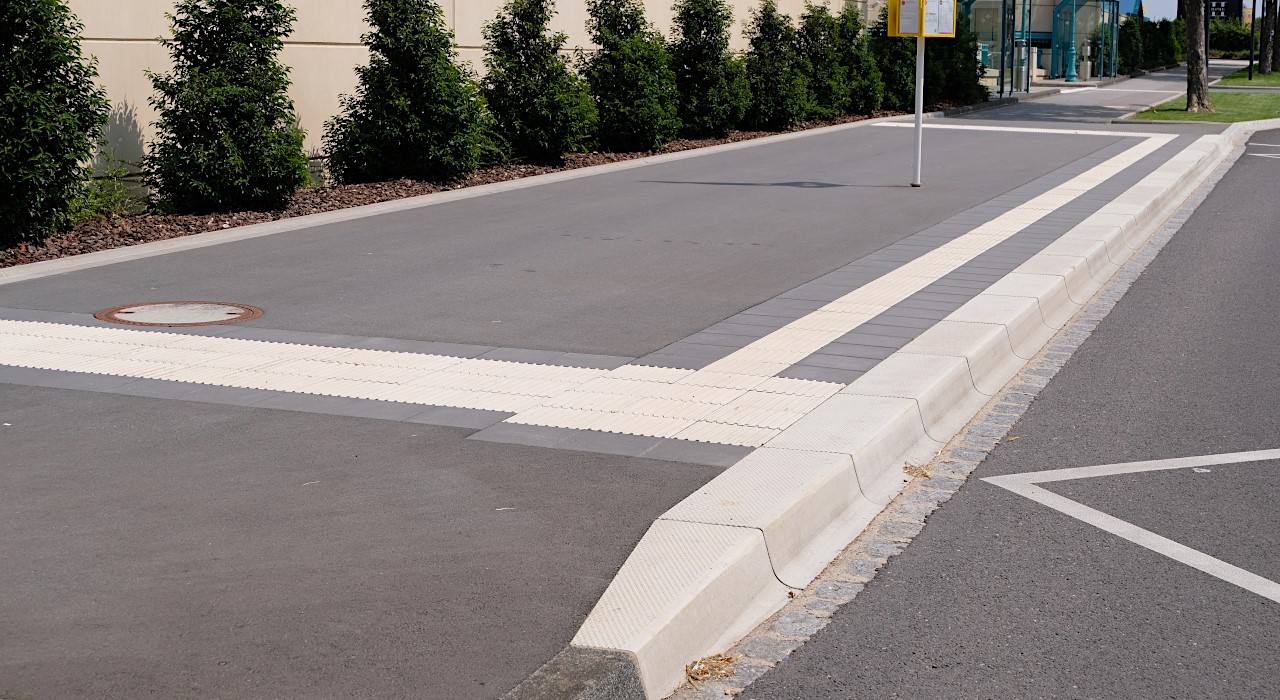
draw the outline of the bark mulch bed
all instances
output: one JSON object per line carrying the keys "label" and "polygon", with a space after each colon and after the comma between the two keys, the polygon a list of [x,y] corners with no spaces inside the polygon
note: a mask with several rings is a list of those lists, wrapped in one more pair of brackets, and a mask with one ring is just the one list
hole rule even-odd
{"label": "bark mulch bed", "polygon": [[[723,139],[677,140],[655,152],[569,154],[562,165],[551,166],[515,164],[485,167],[456,182],[446,185],[410,180],[310,188],[299,191],[285,209],[268,212],[245,212],[199,215],[168,215],[147,213],[85,222],[68,231],[49,236],[39,245],[24,244],[0,250],[0,268],[134,245],[212,231],[382,202],[461,188],[507,181],[531,176],[622,161],[775,135],[770,132],[738,131]],[[869,117],[854,116],[797,125],[791,132],[864,120]],[[879,117],[903,114],[898,112],[880,112],[871,116]]]}

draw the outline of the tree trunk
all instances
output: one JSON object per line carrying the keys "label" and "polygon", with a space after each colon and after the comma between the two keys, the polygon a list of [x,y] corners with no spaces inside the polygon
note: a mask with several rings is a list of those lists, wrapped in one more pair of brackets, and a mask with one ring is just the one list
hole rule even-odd
{"label": "tree trunk", "polygon": [[1187,112],[1212,111],[1207,84],[1207,59],[1205,32],[1205,4],[1203,0],[1183,0],[1184,5],[1187,35]]}
{"label": "tree trunk", "polygon": [[1271,14],[1267,17],[1263,27],[1268,33],[1271,39],[1270,44],[1270,59],[1268,67],[1270,72],[1275,70],[1280,63],[1280,43],[1275,35],[1277,25],[1275,18],[1277,0],[1268,0],[1271,4]]}
{"label": "tree trunk", "polygon": [[1258,68],[1261,74],[1268,74],[1272,72],[1274,64],[1273,59],[1273,34],[1275,23],[1275,16],[1277,9],[1277,0],[1264,0],[1263,16],[1259,24],[1259,45],[1258,50],[1259,64]]}

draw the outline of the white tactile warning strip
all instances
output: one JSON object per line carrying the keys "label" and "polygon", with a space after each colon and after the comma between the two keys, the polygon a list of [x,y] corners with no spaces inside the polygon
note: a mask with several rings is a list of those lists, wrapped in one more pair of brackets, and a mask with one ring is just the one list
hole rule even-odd
{"label": "white tactile warning strip", "polygon": [[[632,365],[603,370],[363,349],[351,349],[20,321],[0,321],[0,364],[23,367],[416,404],[514,413],[508,423],[755,447],[765,445],[844,388],[841,384],[777,377],[784,370],[1080,196],[1177,137],[1169,134],[1140,134],[1140,142],[1095,167],[697,371]],[[1054,131],[1006,127],[979,127],[985,130]],[[1126,132],[1079,132],[1132,137]]]}

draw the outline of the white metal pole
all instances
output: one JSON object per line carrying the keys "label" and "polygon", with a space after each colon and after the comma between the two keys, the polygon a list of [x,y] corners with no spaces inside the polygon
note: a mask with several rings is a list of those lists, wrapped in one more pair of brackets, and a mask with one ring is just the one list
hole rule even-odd
{"label": "white metal pole", "polygon": [[922,187],[922,163],[924,95],[923,91],[925,56],[925,36],[917,36],[915,91],[915,159],[914,178],[911,184],[912,187]]}

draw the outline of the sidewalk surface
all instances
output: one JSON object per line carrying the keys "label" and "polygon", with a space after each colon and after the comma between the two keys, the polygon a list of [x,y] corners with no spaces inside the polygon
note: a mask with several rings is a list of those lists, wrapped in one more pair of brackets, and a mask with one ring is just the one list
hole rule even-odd
{"label": "sidewalk surface", "polygon": [[[777,439],[874,368],[1221,125],[1123,125],[1110,120],[1175,95],[1185,79],[1177,71],[929,123],[923,189],[909,188],[912,130],[871,124],[32,279],[0,284],[0,697],[499,698],[567,647],[653,521],[732,465]],[[1051,512],[989,484],[979,483],[941,513],[888,579],[928,588],[951,571],[946,598],[919,600],[885,583],[866,592],[900,608],[889,617],[859,600],[842,612],[828,635],[751,689],[759,698],[844,697],[920,676],[884,663],[884,648],[924,658],[943,644],[934,626],[895,621],[956,617],[958,646],[1043,619],[1035,600],[1074,595],[1073,562],[1096,553],[1088,537],[1064,535]],[[1277,290],[1248,287],[1239,268],[1195,267],[1193,250],[1176,259],[1091,356],[1106,366],[1048,394],[1021,442],[994,457],[989,474],[1268,446],[1263,423],[1238,435],[1195,427],[1174,447],[1167,443],[1170,397],[1187,390],[1238,396],[1185,361],[1153,385],[1137,379],[1169,337],[1229,337],[1247,325],[1213,326],[1212,294],[1232,294],[1240,304]],[[144,329],[97,321],[96,310],[171,299],[231,302],[262,308],[262,317],[231,326]],[[1194,613],[1254,620],[1204,640],[1240,668],[1275,644],[1273,612],[1241,594]],[[1163,573],[1120,561],[1135,581],[1116,605],[1148,605],[1162,636],[1138,636],[1141,643],[1168,644],[1195,595],[1162,606],[1141,595],[1177,580],[1178,563]],[[1019,611],[994,612],[990,583],[1014,567],[1044,570],[1040,552],[1070,548],[1052,593],[1031,584]],[[1256,416],[1274,389],[1248,370],[1273,343],[1261,336],[1204,362],[1236,368],[1241,413]],[[912,264],[998,218],[1023,216],[1025,223],[998,233],[959,268],[920,273]],[[1273,253],[1255,233],[1276,217],[1260,193],[1230,246],[1256,265]],[[935,669],[935,691],[1005,695],[1011,686],[983,686]],[[1028,204],[1087,175],[1098,179],[1049,210],[1028,211]],[[828,308],[874,283],[890,291],[846,314]],[[860,678],[818,687],[804,680],[855,666]],[[1078,497],[1110,507],[1124,493],[1105,485]],[[1211,487],[1220,500],[1249,481],[1244,471]],[[1011,540],[970,551],[962,543],[999,534]],[[1242,515],[1228,529],[1275,527]],[[1137,444],[1116,438],[1116,423],[1131,425]],[[1080,634],[1069,644],[1096,647],[1098,635]],[[1171,311],[1170,299],[1187,299],[1192,312]],[[1112,585],[1100,574],[1083,585],[1094,590]],[[1270,169],[1271,158],[1244,159],[1256,170]],[[1176,425],[1203,425],[1180,411]],[[1243,650],[1256,632],[1267,644]]]}
{"label": "sidewalk surface", "polygon": [[[1273,406],[1279,388],[1280,334],[1273,311],[1280,299],[1280,279],[1272,271],[1280,249],[1280,211],[1267,200],[1277,161],[1255,156],[1280,149],[1251,146],[1118,304],[1039,396],[991,454],[957,495],[932,516],[921,534],[815,637],[741,696],[756,699],[891,697],[1272,698],[1280,676],[1273,661],[1280,646],[1280,609],[1274,601],[980,479],[998,475],[1280,448],[1280,415]],[[1274,507],[1280,458],[1236,464],[1208,464],[1046,483],[1046,489],[1270,580],[1280,581],[1280,517]],[[1280,131],[1256,133],[1254,141],[1280,145]]]}

